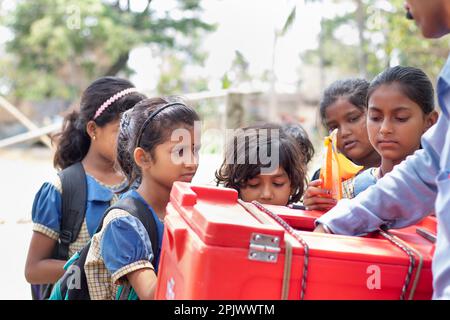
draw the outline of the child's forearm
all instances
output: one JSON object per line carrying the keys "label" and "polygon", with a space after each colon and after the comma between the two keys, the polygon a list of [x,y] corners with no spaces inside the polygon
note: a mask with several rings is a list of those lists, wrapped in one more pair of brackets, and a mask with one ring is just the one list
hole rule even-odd
{"label": "child's forearm", "polygon": [[25,269],[25,277],[28,282],[32,284],[47,284],[56,282],[64,273],[63,267],[67,261],[53,259],[51,258],[56,244],[56,241],[38,232],[34,232],[31,240],[28,254]]}
{"label": "child's forearm", "polygon": [[157,277],[153,269],[145,268],[146,269],[141,269],[133,272],[127,275],[129,281],[138,296],[140,300],[153,300],[155,295],[157,279]]}
{"label": "child's forearm", "polygon": [[27,281],[32,284],[42,284],[55,283],[65,272],[63,268],[66,262],[66,261],[51,259],[46,259],[28,265],[26,266],[25,275]]}

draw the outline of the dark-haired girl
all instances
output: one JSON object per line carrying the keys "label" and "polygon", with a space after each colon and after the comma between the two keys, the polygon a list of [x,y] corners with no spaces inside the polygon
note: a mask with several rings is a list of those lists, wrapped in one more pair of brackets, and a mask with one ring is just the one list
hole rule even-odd
{"label": "dark-haired girl", "polygon": [[220,168],[215,174],[217,183],[237,190],[241,199],[247,202],[255,200],[264,204],[278,205],[285,206],[299,201],[302,196],[306,182],[306,155],[303,155],[299,144],[295,138],[282,127],[274,124],[263,124],[236,130],[226,146],[225,159]]}
{"label": "dark-haired girl", "polygon": [[[76,167],[82,169],[86,182],[86,200],[84,220],[77,238],[72,240],[68,248],[67,257],[55,256],[55,248],[61,244],[61,225],[63,217],[62,203],[63,193],[60,176],[56,175],[53,181],[44,183],[36,195],[32,208],[33,234],[30,245],[25,270],[25,274],[27,281],[33,284],[50,284],[56,282],[64,273],[63,267],[67,259],[86,244],[95,232],[105,210],[116,197],[115,193],[124,187],[126,179],[114,166],[116,155],[116,143],[120,117],[123,112],[131,108],[144,98],[128,80],[114,77],[103,77],[93,82],[83,93],[79,111],[74,111],[65,118],[62,131],[57,137],[57,147],[54,158],[54,167],[62,171]],[[33,286],[33,297],[37,299],[44,298],[38,286]]]}
{"label": "dark-haired girl", "polygon": [[123,115],[118,140],[118,163],[128,180],[128,187],[132,186],[136,181],[140,181],[139,188],[131,189],[122,195],[121,199],[130,198],[140,201],[148,210],[144,213],[150,215],[156,224],[158,244],[157,252],[153,252],[151,238],[141,221],[133,215],[123,209],[113,209],[105,216],[101,230],[93,236],[85,265],[85,269],[90,298],[94,300],[108,300],[115,299],[122,294],[120,289],[124,286],[133,288],[131,297],[142,299],[153,299],[157,275],[163,230],[163,221],[172,186],[175,181],[191,182],[198,166],[198,157],[200,134],[196,129],[195,122],[200,119],[195,111],[180,100],[153,98],[144,100]]}
{"label": "dark-haired girl", "polygon": [[366,80],[360,79],[338,80],[332,84],[325,90],[320,106],[320,113],[323,124],[329,132],[338,129],[338,149],[348,158],[357,164],[369,168],[378,165],[380,160],[380,156],[372,146],[369,141],[366,127],[367,101],[367,95],[369,84]]}
{"label": "dark-haired girl", "polygon": [[393,169],[393,167],[420,148],[422,134],[432,126],[437,120],[438,115],[434,108],[434,90],[431,82],[425,73],[418,68],[397,66],[387,69],[374,78],[370,85],[368,92],[368,109],[367,126],[369,139],[374,148],[381,156],[381,166],[369,169],[356,176],[350,184],[351,198],[363,191]]}
{"label": "dark-haired girl", "polygon": [[[346,79],[344,80],[338,80],[325,89],[320,105],[320,114],[322,122],[325,128],[330,132],[338,128],[338,142],[337,146],[340,152],[355,163],[362,166],[366,169],[380,165],[380,156],[371,144],[369,140],[366,126],[367,108],[367,95],[369,84],[365,79]],[[336,204],[336,200],[332,199],[329,195],[328,191],[321,188],[322,181],[319,178],[319,170],[314,175],[305,192],[303,201],[305,206],[311,210],[328,210]],[[344,185],[344,195],[348,196]]]}

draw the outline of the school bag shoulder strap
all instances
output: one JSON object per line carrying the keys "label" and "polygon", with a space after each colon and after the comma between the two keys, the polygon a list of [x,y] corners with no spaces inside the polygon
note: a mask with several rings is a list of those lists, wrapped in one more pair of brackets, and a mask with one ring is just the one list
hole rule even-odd
{"label": "school bag shoulder strap", "polygon": [[[91,242],[88,242],[81,251],[76,253],[66,265],[67,269],[64,275],[57,282],[50,296],[50,300],[90,300],[90,296],[87,281],[86,274],[84,269]],[[102,228],[104,219],[111,210],[116,209],[124,210],[133,216],[139,219],[144,226],[151,240],[154,257],[156,256],[158,247],[158,239],[156,223],[148,207],[142,201],[130,197],[121,199],[115,204],[107,209],[97,229],[96,233],[100,232]],[[78,287],[74,287],[72,282],[73,270],[78,270],[79,278]],[[129,287],[124,287],[120,296],[119,300],[128,299]]]}
{"label": "school bag shoulder strap", "polygon": [[[155,220],[147,205],[140,200],[132,197],[127,197],[120,200],[108,209],[104,216],[105,217],[107,213],[114,209],[119,209],[124,210],[141,221],[150,238],[153,252],[153,256],[156,257],[158,248],[158,233]],[[99,227],[98,232],[102,229],[103,221]]]}
{"label": "school bag shoulder strap", "polygon": [[62,188],[62,214],[59,241],[56,250],[56,259],[68,260],[69,245],[77,239],[83,223],[85,216],[87,197],[87,192],[86,173],[80,161],[60,171],[58,174],[61,180]]}
{"label": "school bag shoulder strap", "polygon": [[[86,176],[82,163],[78,162],[57,173],[61,181],[62,191],[61,219],[59,240],[56,245],[51,258],[62,260],[69,260],[69,246],[77,239],[83,223],[85,215],[87,196],[87,189]],[[32,287],[32,294],[33,300],[43,300],[49,298],[53,285],[51,284],[46,284]]]}

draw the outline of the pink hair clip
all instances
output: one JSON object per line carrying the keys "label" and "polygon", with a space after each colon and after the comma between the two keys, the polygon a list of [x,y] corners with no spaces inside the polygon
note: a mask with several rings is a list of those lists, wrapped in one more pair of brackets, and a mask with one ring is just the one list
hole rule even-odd
{"label": "pink hair clip", "polygon": [[104,102],[97,110],[93,118],[93,120],[94,120],[100,116],[109,106],[122,97],[128,94],[133,93],[139,91],[135,88],[127,88],[129,89],[125,89],[117,93]]}

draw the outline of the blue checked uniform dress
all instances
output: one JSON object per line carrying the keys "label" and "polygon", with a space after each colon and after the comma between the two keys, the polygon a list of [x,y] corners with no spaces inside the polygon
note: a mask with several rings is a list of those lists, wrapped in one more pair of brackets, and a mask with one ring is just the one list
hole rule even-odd
{"label": "blue checked uniform dress", "polygon": [[[80,250],[90,239],[94,234],[106,209],[118,200],[118,196],[114,192],[123,189],[125,182],[115,186],[110,186],[103,184],[91,176],[86,174],[87,190],[87,199],[85,219],[82,225],[78,238],[69,247],[69,256]],[[61,192],[62,192],[61,182],[59,176],[55,175],[54,182],[45,182],[37,193],[34,200],[32,211],[33,231],[39,232],[54,240],[58,240],[60,231],[62,212],[61,208],[62,200]]]}
{"label": "blue checked uniform dress", "polygon": [[354,198],[360,193],[376,183],[378,179],[377,176],[377,168],[370,168],[363,171],[354,177],[350,179],[343,181],[342,184],[343,198],[350,199]]}
{"label": "blue checked uniform dress", "polygon": [[[151,214],[156,223],[158,244],[158,252],[154,253],[152,249],[152,244],[149,235],[140,220],[126,211],[119,209],[112,209],[106,216],[104,220],[102,229],[93,236],[85,264],[86,277],[91,300],[115,300],[121,285],[129,284],[128,280],[126,276],[135,271],[142,269],[151,269],[157,272],[161,248],[164,226],[154,211],[142,197],[133,189],[121,195],[121,198],[132,197],[141,201],[148,207],[148,214]],[[149,262],[154,258],[153,263]]]}
{"label": "blue checked uniform dress", "polygon": [[[86,175],[87,191],[87,198],[85,218],[82,225],[77,239],[69,245],[69,257],[84,247],[94,234],[101,220],[106,209],[117,201],[119,197],[114,192],[122,190],[126,183],[126,181],[120,184],[113,186],[105,185],[89,175]],[[60,177],[56,174],[53,181],[44,183],[36,194],[33,204],[32,211],[33,231],[41,233],[56,241],[59,239],[62,213],[62,187]],[[32,285],[33,289],[39,292],[40,285]]]}

